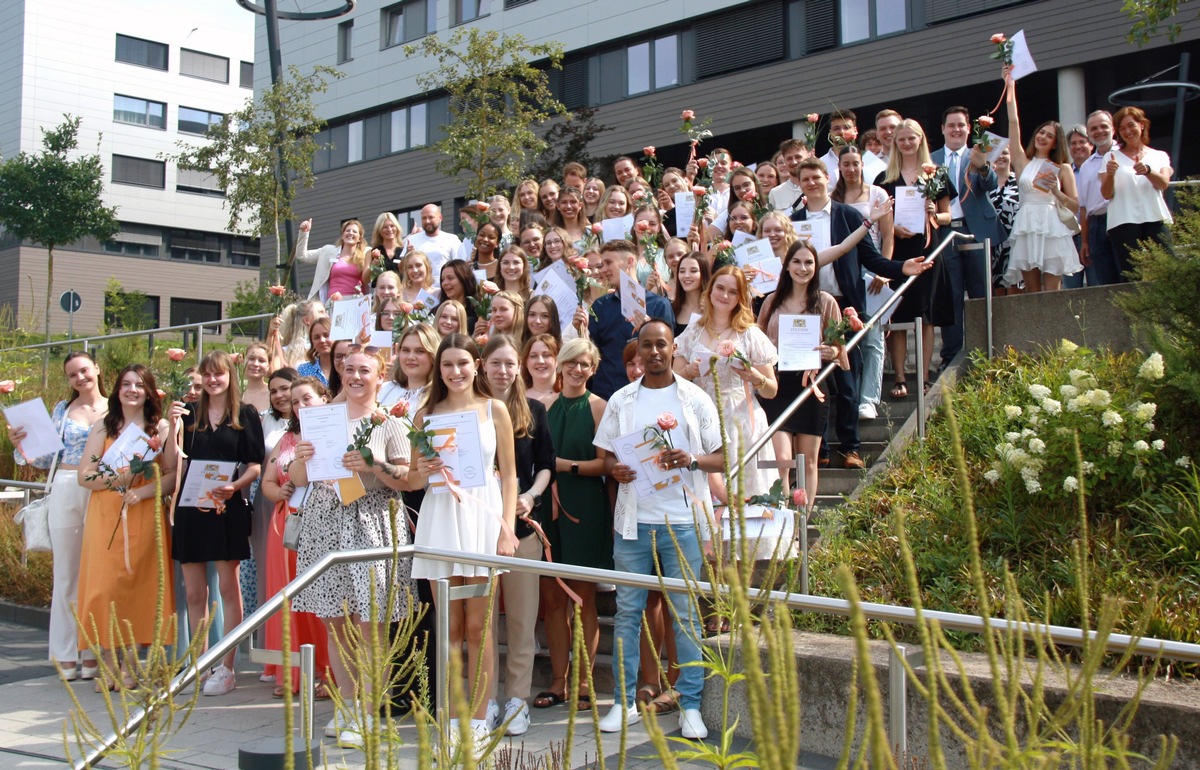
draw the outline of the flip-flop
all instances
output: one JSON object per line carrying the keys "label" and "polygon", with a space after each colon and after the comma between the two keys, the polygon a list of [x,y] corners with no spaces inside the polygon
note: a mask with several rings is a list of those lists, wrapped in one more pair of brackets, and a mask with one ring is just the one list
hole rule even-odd
{"label": "flip-flop", "polygon": [[540,693],[533,699],[532,707],[541,709],[550,708],[559,705],[564,702],[564,696],[550,691],[545,691]]}
{"label": "flip-flop", "polygon": [[659,715],[669,714],[678,710],[679,706],[678,699],[679,693],[673,689],[663,692],[652,701],[648,709]]}

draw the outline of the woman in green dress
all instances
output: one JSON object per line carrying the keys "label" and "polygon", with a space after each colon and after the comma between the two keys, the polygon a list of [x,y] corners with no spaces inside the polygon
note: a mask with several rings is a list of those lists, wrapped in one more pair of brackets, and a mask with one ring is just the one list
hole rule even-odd
{"label": "woman in green dress", "polygon": [[[551,544],[551,557],[558,563],[606,569],[612,569],[612,513],[603,479],[605,453],[591,444],[605,408],[605,401],[587,390],[587,383],[601,361],[599,351],[589,339],[574,339],[564,344],[557,357],[563,385],[561,393],[549,410],[550,429],[557,455],[556,465],[557,477],[553,516],[543,525]],[[550,689],[534,698],[533,707],[547,708],[565,700],[573,611],[562,587],[552,579],[543,579],[541,586],[547,641],[550,649],[553,677]],[[584,639],[588,649],[588,660],[594,662],[599,642],[599,630],[595,600],[596,584],[569,579],[566,584],[580,597]],[[579,710],[591,708],[590,693],[586,692],[588,676],[580,672]]]}

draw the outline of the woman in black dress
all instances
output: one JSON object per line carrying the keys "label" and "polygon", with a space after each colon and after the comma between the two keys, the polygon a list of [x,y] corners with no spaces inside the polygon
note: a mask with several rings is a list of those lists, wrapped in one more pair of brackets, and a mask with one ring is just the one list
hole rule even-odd
{"label": "woman in black dress", "polygon": [[[905,293],[891,319],[892,323],[908,323],[919,317],[923,320],[923,366],[928,372],[933,352],[934,326],[948,326],[954,323],[953,307],[949,289],[949,277],[944,258],[938,258],[933,268],[923,273]],[[921,125],[914,120],[906,119],[897,128],[894,137],[895,152],[891,154],[887,171],[879,175],[874,183],[882,188],[895,200],[897,187],[914,186],[926,167],[932,165],[927,139]],[[950,197],[958,195],[950,182],[938,200],[926,202],[927,212],[931,219],[936,216],[937,225],[927,224],[926,232],[913,232],[900,225],[894,227],[893,246],[889,254],[885,238],[884,256],[899,261],[926,255],[936,249],[940,242],[938,228],[950,224]],[[907,333],[893,330],[887,339],[896,380],[890,393],[893,400],[907,397],[905,365],[907,349]]]}
{"label": "woman in black dress", "polygon": [[[211,604],[207,579],[207,562],[215,563],[223,608],[223,625],[227,631],[241,622],[243,616],[238,574],[239,562],[250,557],[251,508],[244,493],[258,477],[264,456],[264,436],[259,416],[254,407],[241,403],[235,364],[225,351],[216,351],[205,356],[198,368],[204,386],[197,404],[176,401],[169,411],[172,441],[182,425],[182,445],[190,466],[207,461],[235,462],[240,468],[227,483],[212,489],[200,507],[175,507],[171,557],[182,565],[190,631],[194,635]],[[233,668],[235,653],[231,651],[203,685],[205,695],[221,695],[233,690],[236,684]]]}

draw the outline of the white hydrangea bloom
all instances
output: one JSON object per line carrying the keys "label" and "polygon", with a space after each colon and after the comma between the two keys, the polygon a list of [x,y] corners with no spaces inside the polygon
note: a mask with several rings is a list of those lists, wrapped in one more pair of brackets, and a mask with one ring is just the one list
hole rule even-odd
{"label": "white hydrangea bloom", "polygon": [[1074,353],[1078,349],[1078,345],[1067,339],[1063,338],[1060,344],[1060,350],[1067,355]]}
{"label": "white hydrangea bloom", "polygon": [[1164,363],[1163,358],[1160,353],[1156,352],[1149,356],[1139,369],[1138,373],[1138,377],[1148,380],[1158,380],[1163,378],[1164,374]]}
{"label": "white hydrangea bloom", "polygon": [[1175,465],[1176,465],[1182,468],[1186,468],[1190,466],[1191,463],[1190,456],[1185,455],[1180,457],[1175,460]]}
{"label": "white hydrangea bloom", "polygon": [[1006,442],[1015,442],[1021,439],[1021,434],[1017,432],[1007,432],[1005,435]]}
{"label": "white hydrangea bloom", "polygon": [[1024,428],[1020,433],[1020,438],[1026,438],[1032,436],[1037,436],[1036,432],[1028,428]]}
{"label": "white hydrangea bloom", "polygon": [[1066,409],[1069,412],[1078,412],[1089,404],[1089,397],[1085,394],[1071,399],[1067,402]]}
{"label": "white hydrangea bloom", "polygon": [[1147,432],[1151,432],[1154,430],[1155,426],[1154,422],[1150,421],[1143,424],[1143,429]]}
{"label": "white hydrangea bloom", "polygon": [[1161,439],[1157,439],[1151,442],[1152,448],[1158,451],[1163,451],[1165,448],[1165,441]]}
{"label": "white hydrangea bloom", "polygon": [[1022,415],[1022,410],[1020,406],[1012,405],[1007,405],[1004,407],[1006,418],[1009,419],[1014,419]]}
{"label": "white hydrangea bloom", "polygon": [[1113,457],[1117,457],[1121,455],[1123,451],[1123,448],[1121,443],[1117,441],[1112,441],[1108,443],[1108,454]]}
{"label": "white hydrangea bloom", "polygon": [[1040,492],[1042,488],[1040,482],[1034,478],[1026,478],[1025,483],[1026,489],[1028,493],[1033,494]]}
{"label": "white hydrangea bloom", "polygon": [[1150,445],[1146,441],[1142,440],[1138,440],[1133,444],[1133,448],[1135,452],[1142,453],[1149,451]]}
{"label": "white hydrangea bloom", "polygon": [[1062,406],[1060,402],[1051,398],[1046,398],[1042,400],[1041,405],[1045,412],[1050,415],[1059,415],[1062,411]]}
{"label": "white hydrangea bloom", "polygon": [[1077,490],[1079,486],[1078,480],[1073,476],[1068,476],[1064,479],[1063,486],[1064,491],[1069,492],[1073,492]]}
{"label": "white hydrangea bloom", "polygon": [[1095,383],[1095,378],[1089,372],[1078,369],[1071,369],[1068,374],[1071,384],[1079,388],[1092,387]]}
{"label": "white hydrangea bloom", "polygon": [[1070,399],[1076,397],[1078,394],[1078,388],[1073,385],[1066,384],[1059,387],[1059,395],[1064,399]]}
{"label": "white hydrangea bloom", "polygon": [[1130,407],[1130,408],[1136,420],[1144,423],[1152,420],[1156,414],[1157,404],[1137,402]]}
{"label": "white hydrangea bloom", "polygon": [[1033,384],[1028,387],[1028,392],[1032,398],[1039,401],[1051,395],[1051,390],[1046,386],[1038,384]]}
{"label": "white hydrangea bloom", "polygon": [[1112,400],[1111,395],[1108,391],[1101,389],[1094,389],[1087,392],[1086,396],[1090,405],[1101,408],[1109,406]]}
{"label": "white hydrangea bloom", "polygon": [[1106,410],[1101,417],[1102,424],[1106,427],[1113,427],[1124,422],[1120,414],[1112,410]]}
{"label": "white hydrangea bloom", "polygon": [[998,483],[1000,476],[1000,472],[994,468],[985,472],[984,477],[985,480],[992,484]]}
{"label": "white hydrangea bloom", "polygon": [[1081,465],[1082,465],[1082,470],[1084,475],[1090,475],[1094,472],[1095,464],[1089,461],[1083,461]]}
{"label": "white hydrangea bloom", "polygon": [[1044,441],[1038,438],[1032,438],[1029,443],[1029,451],[1034,454],[1042,454],[1045,450],[1045,445]]}

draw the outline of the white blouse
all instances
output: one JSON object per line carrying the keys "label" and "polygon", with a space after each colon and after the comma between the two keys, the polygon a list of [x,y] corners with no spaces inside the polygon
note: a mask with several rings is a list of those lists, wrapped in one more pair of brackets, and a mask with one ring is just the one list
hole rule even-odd
{"label": "white blouse", "polygon": [[[1118,168],[1114,175],[1114,193],[1107,210],[1107,229],[1111,230],[1119,225],[1135,223],[1160,222],[1171,223],[1173,219],[1166,205],[1161,191],[1156,190],[1146,176],[1137,175],[1134,171],[1135,161],[1117,149],[1109,153],[1117,158]],[[1146,148],[1142,160],[1150,170],[1156,172],[1170,165],[1170,159],[1166,152]]]}

